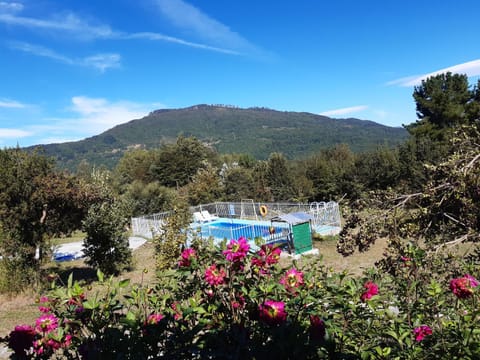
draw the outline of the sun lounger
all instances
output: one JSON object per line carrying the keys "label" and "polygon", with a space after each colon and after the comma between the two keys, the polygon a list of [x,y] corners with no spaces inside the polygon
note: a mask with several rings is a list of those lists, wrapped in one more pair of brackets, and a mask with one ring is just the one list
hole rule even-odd
{"label": "sun lounger", "polygon": [[198,223],[202,223],[207,221],[204,217],[200,212],[194,212],[193,215],[194,222]]}
{"label": "sun lounger", "polygon": [[214,220],[218,219],[218,216],[212,215],[206,210],[200,212],[202,217],[208,222],[210,221],[214,221]]}

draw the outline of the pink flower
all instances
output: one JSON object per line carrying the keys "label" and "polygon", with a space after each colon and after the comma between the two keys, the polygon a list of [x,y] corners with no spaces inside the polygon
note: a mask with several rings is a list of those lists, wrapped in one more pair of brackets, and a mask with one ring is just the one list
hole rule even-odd
{"label": "pink flower", "polygon": [[473,293],[473,289],[479,285],[479,282],[475,278],[468,274],[467,274],[460,278],[455,278],[450,281],[450,288],[452,291],[458,298],[463,299],[470,297]]}
{"label": "pink flower", "polygon": [[256,253],[254,257],[252,257],[251,262],[252,267],[259,269],[260,273],[264,274],[268,273],[267,267],[274,264],[278,263],[281,253],[281,249],[272,245],[262,245],[260,250]]}
{"label": "pink flower", "polygon": [[197,256],[195,250],[192,248],[188,248],[184,250],[181,255],[181,259],[178,263],[178,266],[181,267],[190,267],[192,260],[196,259]]}
{"label": "pink flower", "polygon": [[175,312],[174,317],[175,320],[180,320],[182,317],[182,313],[178,308],[178,303],[172,303],[171,306],[172,310]]}
{"label": "pink flower", "polygon": [[361,295],[361,300],[364,302],[371,299],[373,296],[378,294],[378,285],[370,281],[368,281],[364,284],[364,288],[367,290]]}
{"label": "pink flower", "polygon": [[13,350],[15,354],[20,358],[24,358],[28,350],[32,347],[35,336],[35,330],[31,326],[27,325],[18,325],[9,335],[9,339],[8,344],[9,348]]}
{"label": "pink flower", "polygon": [[158,313],[154,313],[154,314],[149,315],[146,320],[145,325],[157,325],[164,317],[163,315]]}
{"label": "pink flower", "polygon": [[40,316],[36,321],[36,328],[38,332],[49,333],[56,329],[58,326],[58,319],[52,314],[47,314]]}
{"label": "pink flower", "polygon": [[413,331],[415,338],[416,341],[418,342],[422,341],[425,337],[432,334],[432,330],[429,326],[425,325],[421,325],[421,326],[415,328]]}
{"label": "pink flower", "polygon": [[269,325],[276,325],[281,324],[285,322],[287,317],[287,314],[285,310],[285,305],[283,302],[279,302],[271,300],[266,300],[263,304],[259,305],[259,318],[263,321]]}
{"label": "pink flower", "polygon": [[48,313],[52,310],[51,309],[49,306],[45,306],[44,304],[48,305],[48,304],[50,301],[49,297],[43,296],[41,298],[40,296],[39,303],[43,305],[40,305],[39,307],[39,311],[43,313]]}
{"label": "pink flower", "polygon": [[230,243],[227,246],[227,250],[224,250],[223,253],[226,257],[227,260],[234,262],[240,261],[245,258],[249,250],[250,246],[247,241],[246,237],[241,237],[237,240],[231,239]]}
{"label": "pink flower", "polygon": [[295,291],[295,289],[304,284],[303,273],[294,268],[291,268],[291,269],[287,271],[285,275],[280,279],[280,283],[286,287],[284,288],[288,291]]}
{"label": "pink flower", "polygon": [[66,348],[70,346],[72,341],[72,336],[71,334],[67,334],[65,337],[64,341],[63,342],[62,346]]}
{"label": "pink flower", "polygon": [[326,334],[326,330],[324,321],[317,315],[310,315],[310,337],[315,340],[324,340]]}
{"label": "pink flower", "polygon": [[219,285],[224,283],[225,278],[226,274],[224,270],[221,267],[219,270],[215,264],[213,264],[206,269],[205,274],[205,280],[211,285]]}

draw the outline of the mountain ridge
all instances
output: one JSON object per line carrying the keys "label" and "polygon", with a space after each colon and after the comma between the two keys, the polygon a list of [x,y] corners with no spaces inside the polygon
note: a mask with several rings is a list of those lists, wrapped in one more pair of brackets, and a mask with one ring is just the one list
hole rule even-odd
{"label": "mountain ridge", "polygon": [[55,144],[38,145],[46,155],[55,157],[59,168],[74,170],[83,159],[96,166],[104,165],[111,169],[125,152],[133,148],[151,149],[176,140],[179,135],[194,136],[198,139],[213,146],[220,153],[247,153],[258,159],[265,159],[273,152],[282,152],[288,159],[302,158],[322,149],[328,148],[340,143],[348,144],[351,149],[356,152],[371,150],[380,145],[394,146],[402,142],[409,136],[404,128],[381,125],[370,120],[362,120],[354,118],[337,119],[305,112],[282,111],[261,107],[242,108],[231,105],[216,105],[198,104],[186,108],[154,110],[144,117],[120,124],[100,134],[79,141]]}

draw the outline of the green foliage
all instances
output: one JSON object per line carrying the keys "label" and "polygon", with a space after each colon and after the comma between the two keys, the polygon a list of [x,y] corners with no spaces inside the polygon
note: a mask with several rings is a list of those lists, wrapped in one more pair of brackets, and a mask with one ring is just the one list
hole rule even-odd
{"label": "green foliage", "polygon": [[89,209],[87,214],[82,223],[82,230],[86,233],[86,237],[84,241],[84,252],[87,264],[102,271],[107,274],[117,274],[123,270],[128,269],[131,265],[131,252],[126,231],[128,223],[127,210],[127,205],[123,202],[119,200],[115,200],[108,184],[108,174],[103,172],[96,172],[93,176],[96,184],[103,193],[104,199],[102,202],[93,204]]}
{"label": "green foliage", "polygon": [[164,270],[174,267],[182,249],[186,245],[188,235],[185,230],[191,222],[191,216],[188,205],[185,201],[179,200],[168,217],[164,221],[161,232],[154,237],[156,262],[157,270]]}
{"label": "green foliage", "polygon": [[194,137],[187,137],[179,136],[175,144],[169,144],[165,145],[159,150],[155,161],[150,168],[150,172],[153,178],[159,181],[162,185],[170,187],[177,187],[186,185],[192,178],[196,174],[199,169],[205,168],[206,164],[214,158],[216,154],[208,147]]}
{"label": "green foliage", "polygon": [[469,115],[474,115],[470,109],[474,105],[475,91],[469,90],[468,77],[465,75],[447,73],[434,76],[422,81],[421,85],[415,87],[413,95],[416,103],[417,116],[419,120],[417,122],[407,126],[407,130],[416,137],[421,137],[426,136],[436,140],[443,140],[448,138],[449,130],[458,125],[467,124],[471,123],[475,118],[469,118]]}
{"label": "green foliage", "polygon": [[446,266],[443,255],[429,255],[412,245],[392,264],[396,275],[370,270],[358,279],[328,270],[316,258],[303,262],[304,266],[293,265],[287,269],[278,266],[278,253],[274,248],[266,246],[254,254],[249,253],[240,239],[220,248],[208,243],[194,241],[193,246],[183,252],[175,269],[162,271],[155,287],[138,284],[130,285],[128,280],[115,281],[98,271],[100,290],[92,291],[70,278],[66,286],[62,287],[52,284],[52,290],[38,302],[43,313],[36,322],[48,325],[48,331],[24,326],[13,331],[7,340],[18,356],[42,359],[63,356],[70,358],[105,358],[144,359],[148,358],[231,359],[403,359],[477,359],[480,355],[480,336],[477,320],[480,315],[478,269],[455,259],[453,268]]}
{"label": "green foliage", "polygon": [[205,164],[205,168],[200,168],[190,181],[181,191],[182,195],[184,193],[186,198],[187,198],[190,205],[195,205],[211,203],[217,201],[223,197],[224,188],[217,168],[213,167],[209,164]]}
{"label": "green foliage", "polygon": [[143,183],[137,179],[126,187],[126,192],[121,196],[130,206],[130,210],[127,214],[134,217],[148,214],[152,214],[161,212],[168,211],[172,208],[177,196],[175,191],[162,185],[156,181],[147,183]]}
{"label": "green foliage", "polygon": [[280,153],[272,153],[268,159],[267,164],[265,177],[271,194],[272,194],[272,201],[292,200],[293,195],[293,181],[292,174],[288,166],[287,159]]}
{"label": "green foliage", "polygon": [[[225,168],[223,173],[224,195],[225,201],[240,201],[243,199],[248,199],[255,198],[255,187],[252,168],[248,167],[244,167],[239,164],[236,166],[232,165]],[[246,165],[251,166],[248,162]]]}

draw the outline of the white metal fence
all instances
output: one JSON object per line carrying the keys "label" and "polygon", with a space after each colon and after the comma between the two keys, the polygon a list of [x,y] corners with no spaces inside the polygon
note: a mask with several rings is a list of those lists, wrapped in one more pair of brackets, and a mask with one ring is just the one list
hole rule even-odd
{"label": "white metal fence", "polygon": [[[340,229],[341,225],[341,216],[338,203],[334,202],[292,203],[285,202],[267,203],[254,202],[253,200],[243,200],[240,202],[218,202],[191,207],[189,211],[193,214],[203,211],[207,211],[212,215],[222,218],[229,218],[270,221],[273,218],[280,215],[296,212],[304,212],[312,215],[312,228],[316,231],[322,228],[329,227]],[[165,212],[133,218],[132,217],[131,222],[132,232],[134,236],[141,236],[147,238],[152,238],[160,234],[167,218],[170,216],[170,212]],[[267,206],[267,213],[264,217],[260,215],[260,206]]]}

